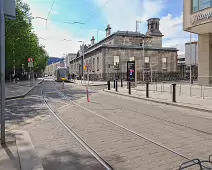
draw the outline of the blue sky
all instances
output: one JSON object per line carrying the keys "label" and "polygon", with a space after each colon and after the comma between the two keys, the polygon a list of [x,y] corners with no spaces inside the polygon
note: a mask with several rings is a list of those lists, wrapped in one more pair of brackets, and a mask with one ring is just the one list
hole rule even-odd
{"label": "blue sky", "polygon": [[[110,24],[112,28],[112,32],[119,30],[124,30],[135,31],[135,24],[136,20],[141,20],[140,30],[143,34],[147,32],[146,20],[152,17],[157,17],[161,19],[160,24],[160,31],[164,34],[163,45],[167,47],[175,47],[180,50],[180,54],[184,54],[184,43],[189,41],[189,33],[183,32],[182,27],[183,0],[56,0],[51,11],[47,27],[45,21],[37,19],[33,21],[33,25],[38,36],[46,39],[47,40],[40,39],[40,43],[44,45],[50,56],[55,56],[59,57],[70,52],[76,52],[79,48],[80,43],[77,41],[84,41],[89,44],[92,36],[95,36],[96,41],[98,41],[105,37],[105,29],[107,24]],[[41,17],[46,18],[51,7],[53,0],[23,0],[29,4],[34,17]],[[60,22],[74,22],[87,22],[83,25],[77,24],[66,24]],[[64,39],[69,40],[73,41],[64,41]]]}

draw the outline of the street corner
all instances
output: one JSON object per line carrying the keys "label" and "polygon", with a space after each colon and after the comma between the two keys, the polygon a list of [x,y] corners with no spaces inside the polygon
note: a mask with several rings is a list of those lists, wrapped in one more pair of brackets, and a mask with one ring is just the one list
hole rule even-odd
{"label": "street corner", "polygon": [[20,162],[21,170],[31,170],[29,169],[43,170],[43,168],[39,158],[36,152],[30,136],[30,134],[26,131],[15,130],[11,132],[15,135],[16,141],[17,150],[19,157]]}

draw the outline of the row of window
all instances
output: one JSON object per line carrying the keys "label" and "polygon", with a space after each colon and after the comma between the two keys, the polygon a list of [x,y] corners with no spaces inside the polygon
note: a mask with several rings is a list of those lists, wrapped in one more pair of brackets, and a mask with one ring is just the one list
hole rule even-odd
{"label": "row of window", "polygon": [[[114,67],[115,69],[119,69],[119,65],[120,59],[119,61],[119,56],[114,56]],[[144,60],[144,67],[146,68],[150,68],[150,57],[145,57]],[[167,69],[167,59],[168,58],[164,57],[162,59],[162,69]],[[130,61],[134,61],[135,59],[134,55],[133,57],[130,57]]]}
{"label": "row of window", "polygon": [[197,12],[197,11],[211,7],[212,7],[212,0],[192,0],[192,12]]}

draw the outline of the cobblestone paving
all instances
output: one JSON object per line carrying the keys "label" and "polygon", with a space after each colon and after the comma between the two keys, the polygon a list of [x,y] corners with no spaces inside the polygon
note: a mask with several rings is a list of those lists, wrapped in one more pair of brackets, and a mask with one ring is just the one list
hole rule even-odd
{"label": "cobblestone paving", "polygon": [[73,129],[81,136],[86,143],[90,146],[104,159],[115,169],[129,170],[140,169],[177,169],[181,162],[185,160],[181,157],[154,144],[143,139],[112,124],[93,114],[86,111],[78,106],[73,106],[75,107],[71,107],[71,110],[67,110],[59,113],[60,117]]}
{"label": "cobblestone paving", "polygon": [[[6,122],[9,128],[7,129],[25,130],[29,132],[36,150],[40,159],[45,170],[101,170],[105,169],[76,139],[68,133],[49,111],[41,100],[41,91],[42,85],[39,85],[23,99],[7,101],[7,108],[6,117],[8,117],[8,121]],[[51,102],[58,103],[55,107],[59,109],[63,106],[67,105],[65,102],[57,92],[54,92],[54,95],[51,96]],[[55,90],[50,82],[45,82],[43,92],[48,93],[52,92]],[[42,116],[38,118],[37,116]]]}
{"label": "cobblestone paving", "polygon": [[202,130],[205,130],[206,132],[210,132],[212,120],[210,118],[210,114],[202,113],[204,114],[200,115],[201,112],[189,111],[191,110],[178,108],[171,106],[167,106],[158,104],[154,104],[150,102],[140,101],[138,100],[121,97],[102,93],[95,96],[95,97],[91,100],[95,102],[90,104],[84,103],[80,103],[90,109],[126,127],[153,140],[157,141],[166,146],[191,158],[196,157],[207,159],[210,154],[212,153],[211,149],[212,145],[212,135],[207,134],[200,132],[184,127],[151,117],[149,116],[154,116],[175,122],[183,125]]}

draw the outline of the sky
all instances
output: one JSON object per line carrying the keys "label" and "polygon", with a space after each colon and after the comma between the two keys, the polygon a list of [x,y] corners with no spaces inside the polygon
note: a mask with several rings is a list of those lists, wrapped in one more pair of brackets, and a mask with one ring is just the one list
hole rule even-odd
{"label": "sky", "polygon": [[[88,45],[93,35],[95,38],[96,43],[105,37],[105,29],[108,23],[110,24],[113,33],[119,30],[126,31],[135,31],[136,27],[136,20],[142,21],[139,25],[139,31],[145,34],[147,31],[147,22],[146,20],[153,17],[160,18],[160,30],[164,36],[163,39],[163,47],[174,47],[179,49],[178,55],[184,54],[184,49],[185,43],[190,41],[190,37],[189,33],[183,31],[183,0],[22,0],[30,6],[32,16],[36,18],[32,20],[35,33],[38,35],[40,44],[44,45],[50,57],[61,57],[69,53],[77,52],[83,41]],[[48,21],[43,20],[35,17],[48,18]],[[194,35],[192,40],[196,40],[198,36]],[[78,23],[73,24],[74,22]]]}

